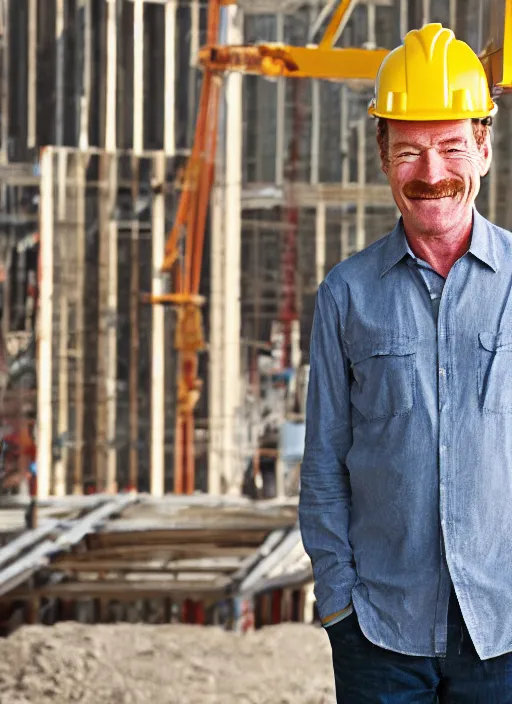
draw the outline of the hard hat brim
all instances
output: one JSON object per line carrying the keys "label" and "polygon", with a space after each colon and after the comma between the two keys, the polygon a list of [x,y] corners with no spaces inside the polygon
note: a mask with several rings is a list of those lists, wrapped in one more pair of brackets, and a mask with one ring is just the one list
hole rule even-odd
{"label": "hard hat brim", "polygon": [[371,117],[387,119],[399,121],[446,121],[472,119],[483,119],[495,116],[498,110],[498,106],[493,102],[492,108],[485,111],[463,112],[459,113],[455,112],[446,113],[434,112],[428,112],[408,113],[405,115],[393,114],[377,111],[374,106],[374,100],[372,100],[368,107],[368,113]]}

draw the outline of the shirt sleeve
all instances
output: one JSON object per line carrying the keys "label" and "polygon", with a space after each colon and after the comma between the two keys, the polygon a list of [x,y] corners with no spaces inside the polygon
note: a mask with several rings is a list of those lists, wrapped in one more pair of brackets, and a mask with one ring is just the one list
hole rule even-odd
{"label": "shirt sleeve", "polygon": [[347,608],[351,601],[351,591],[357,579],[351,546],[348,537],[351,495],[349,474],[344,461],[352,443],[349,386],[349,367],[342,343],[339,308],[326,281],[318,289],[311,340],[310,357],[310,373],[306,412],[306,435],[304,456],[302,464],[299,509],[299,520],[304,547],[312,562],[315,584],[315,593],[319,614],[322,620]]}

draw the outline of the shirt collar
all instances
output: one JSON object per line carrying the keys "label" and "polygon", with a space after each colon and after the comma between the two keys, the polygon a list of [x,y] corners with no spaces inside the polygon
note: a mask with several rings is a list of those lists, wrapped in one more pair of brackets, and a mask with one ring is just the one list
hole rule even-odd
{"label": "shirt collar", "polygon": [[401,216],[394,229],[389,235],[384,247],[383,258],[383,264],[381,272],[381,279],[392,268],[402,260],[409,253],[409,249],[403,226],[403,221]]}
{"label": "shirt collar", "polygon": [[494,272],[498,272],[498,265],[496,256],[494,234],[488,221],[473,207],[473,225],[472,238],[469,252],[491,268]]}
{"label": "shirt collar", "polygon": [[[471,242],[469,252],[496,272],[498,268],[495,251],[493,235],[487,222],[474,207],[473,209],[473,224]],[[401,217],[394,229],[390,234],[385,245],[383,255],[383,263],[381,271],[381,278],[386,274],[407,255],[411,255],[411,251],[409,247],[403,226],[403,221]]]}

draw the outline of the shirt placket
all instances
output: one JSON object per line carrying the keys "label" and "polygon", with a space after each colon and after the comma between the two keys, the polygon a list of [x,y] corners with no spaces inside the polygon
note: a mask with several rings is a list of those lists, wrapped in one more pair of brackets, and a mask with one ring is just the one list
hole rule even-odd
{"label": "shirt placket", "polygon": [[446,654],[448,607],[452,584],[447,562],[445,542],[450,520],[449,505],[451,476],[453,471],[452,462],[450,422],[450,388],[452,373],[449,350],[450,340],[450,299],[453,288],[457,262],[450,272],[446,280],[440,301],[437,325],[438,394],[438,429],[439,506],[440,526],[440,562],[438,596],[435,619],[434,638],[434,644],[436,656],[442,656]]}
{"label": "shirt placket", "polygon": [[451,589],[451,579],[447,565],[444,541],[444,533],[446,525],[446,478],[449,474],[448,464],[449,460],[448,446],[447,442],[449,417],[448,368],[448,320],[447,316],[449,293],[448,278],[445,284],[439,301],[427,273],[428,265],[415,259],[414,267],[416,271],[427,290],[431,304],[431,313],[436,323],[436,333],[438,380],[438,418],[439,436],[438,449],[439,513],[440,517],[439,536],[439,572],[438,595],[434,620],[434,648],[436,656],[445,656],[447,644],[447,628],[448,608]]}

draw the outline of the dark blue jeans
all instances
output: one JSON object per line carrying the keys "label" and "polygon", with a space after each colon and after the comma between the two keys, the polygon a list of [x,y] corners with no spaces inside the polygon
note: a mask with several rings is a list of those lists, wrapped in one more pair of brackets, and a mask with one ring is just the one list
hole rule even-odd
{"label": "dark blue jeans", "polygon": [[452,593],[448,618],[448,646],[446,656],[434,658],[407,656],[377,647],[367,640],[360,630],[355,612],[344,620],[327,629],[332,648],[337,700],[339,704],[512,704],[512,653],[482,662],[475,651],[455,597]]}

